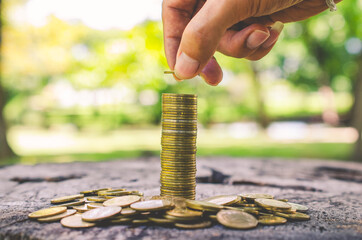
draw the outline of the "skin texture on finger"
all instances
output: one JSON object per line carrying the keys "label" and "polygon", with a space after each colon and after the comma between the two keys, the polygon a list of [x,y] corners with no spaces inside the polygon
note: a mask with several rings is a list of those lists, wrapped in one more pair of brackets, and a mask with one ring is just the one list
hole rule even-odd
{"label": "skin texture on finger", "polygon": [[[248,13],[247,17],[257,17],[271,14],[277,12],[295,5],[303,1],[304,0],[247,0],[243,1],[239,1],[240,7],[248,9]],[[245,19],[246,18],[242,18],[238,20],[241,21]]]}
{"label": "skin texture on finger", "polygon": [[169,67],[173,70],[176,60],[177,50],[178,50],[183,32],[187,25],[191,19],[195,11],[198,7],[198,0],[164,0],[162,4],[162,16],[163,28],[164,40],[165,52]]}
{"label": "skin texture on finger", "polygon": [[[192,19],[186,27],[181,40],[180,47],[177,54],[177,62],[175,68],[176,73],[180,78],[187,79],[194,77],[201,72],[215,52],[220,40],[230,23],[234,21],[233,17],[236,17],[232,14],[228,14],[232,11],[232,4],[225,4],[228,1],[208,0],[199,11]],[[190,62],[193,60],[198,63],[198,67],[193,71],[186,67],[186,64],[180,63],[185,61],[179,61],[180,56]]]}
{"label": "skin texture on finger", "polygon": [[[272,25],[275,21],[280,21],[284,23],[301,21],[307,19],[320,13],[328,9],[325,0],[305,0],[300,3],[285,9],[266,16],[257,17],[253,17],[249,19],[244,20],[244,23],[250,24],[255,23],[259,23],[268,26]],[[336,3],[343,1],[341,0],[336,0]]]}
{"label": "skin texture on finger", "polygon": [[212,57],[210,60],[203,69],[200,75],[203,78],[206,83],[212,86],[216,86],[221,82],[223,77],[223,73],[222,70],[215,57]]}
{"label": "skin texture on finger", "polygon": [[284,25],[280,22],[276,22],[272,27],[270,30],[270,36],[268,40],[248,57],[246,57],[246,59],[254,61],[261,59],[269,53],[276,43],[283,29]]}
{"label": "skin texture on finger", "polygon": [[248,56],[252,54],[255,50],[256,49],[252,49],[248,48],[246,43],[249,36],[255,31],[262,31],[269,34],[269,32],[268,28],[262,25],[258,24],[253,24],[239,31],[229,30],[224,34],[218,46],[217,50],[225,55],[237,58],[243,58]]}

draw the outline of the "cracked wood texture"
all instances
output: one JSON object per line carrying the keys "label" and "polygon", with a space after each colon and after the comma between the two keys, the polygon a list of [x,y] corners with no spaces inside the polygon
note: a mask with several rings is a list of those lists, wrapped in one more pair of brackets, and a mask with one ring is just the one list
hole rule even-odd
{"label": "cracked wood texture", "polygon": [[228,229],[218,224],[206,229],[190,230],[183,230],[150,225],[146,226],[136,226],[118,225],[78,230],[64,228],[58,223],[40,223],[29,220],[27,216],[30,212],[50,206],[50,199],[61,196],[75,194],[82,190],[105,187],[124,187],[129,189],[143,191],[148,196],[159,194],[159,182],[160,166],[158,158],[146,158],[103,162],[97,163],[81,162],[58,164],[41,164],[32,166],[20,165],[7,166],[0,168],[0,239],[38,239],[55,240],[68,239],[77,240],[100,239],[223,239],[362,239],[361,205],[362,201],[362,163],[307,160],[250,159],[214,157],[212,158],[201,158],[197,160],[198,173],[197,200],[216,195],[254,192],[269,193],[274,195],[278,198],[286,198],[293,202],[307,205],[310,209],[311,220],[303,222],[289,222],[285,225],[271,226],[259,226],[255,229],[245,231]]}

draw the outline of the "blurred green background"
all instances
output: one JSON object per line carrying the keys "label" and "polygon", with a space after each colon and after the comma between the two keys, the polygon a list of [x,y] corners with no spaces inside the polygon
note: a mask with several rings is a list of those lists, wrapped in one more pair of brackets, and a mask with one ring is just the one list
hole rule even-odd
{"label": "blurred green background", "polygon": [[224,80],[218,87],[207,86],[200,77],[179,83],[170,76],[162,74],[168,68],[164,54],[163,44],[160,0],[117,1],[113,0],[2,0],[1,4],[2,32],[1,52],[0,107],[0,156],[2,164],[76,161],[97,161],[130,157],[159,155],[160,145],[161,94],[165,92],[182,93],[195,93],[199,96],[198,109],[199,115],[198,156],[280,157],[287,158],[315,158],[362,161],[362,145],[360,135],[362,128],[362,29],[359,25],[362,21],[362,0],[343,1],[333,13],[327,11],[306,21],[287,24],[277,44],[268,56],[256,62],[226,57],[220,54],[215,54],[224,71]]}

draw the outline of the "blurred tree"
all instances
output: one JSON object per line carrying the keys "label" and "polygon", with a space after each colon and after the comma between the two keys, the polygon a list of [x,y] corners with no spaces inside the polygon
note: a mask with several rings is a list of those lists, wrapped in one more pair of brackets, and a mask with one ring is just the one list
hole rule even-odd
{"label": "blurred tree", "polygon": [[[2,73],[1,69],[2,61],[1,62],[2,57],[2,53],[1,49],[2,43],[2,19],[0,19],[0,160],[10,158],[15,155],[14,154],[12,150],[11,150],[7,141],[6,132],[7,134],[7,128],[3,112],[5,104],[5,92],[2,86],[2,82],[1,73]],[[2,1],[0,0],[0,18],[2,15]]]}
{"label": "blurred tree", "polygon": [[362,161],[362,55],[360,55],[358,63],[358,72],[357,77],[355,83],[355,102],[352,111],[352,126],[353,126],[357,129],[359,136],[359,137],[355,145],[354,150],[352,157],[354,160],[358,161]]}

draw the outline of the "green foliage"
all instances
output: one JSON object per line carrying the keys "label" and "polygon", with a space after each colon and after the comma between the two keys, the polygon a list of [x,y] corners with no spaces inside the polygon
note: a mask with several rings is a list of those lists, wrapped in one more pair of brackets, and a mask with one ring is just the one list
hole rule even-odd
{"label": "green foliage", "polygon": [[[162,92],[189,93],[197,93],[199,97],[199,121],[206,126],[216,122],[231,122],[258,118],[258,100],[255,94],[255,84],[252,79],[253,71],[249,61],[232,59],[216,53],[217,58],[224,70],[224,82],[217,87],[209,87],[199,78],[178,83],[162,72],[168,68],[163,51],[162,26],[160,22],[147,21],[128,31],[111,30],[107,31],[98,31],[87,27],[79,23],[69,23],[52,16],[44,27],[36,27],[26,24],[18,26],[10,21],[5,21],[3,48],[3,81],[8,94],[8,103],[5,110],[6,116],[11,124],[25,124],[49,127],[55,124],[72,123],[81,129],[93,127],[103,129],[113,129],[126,124],[157,124],[160,120],[160,101]],[[332,86],[338,100],[337,110],[341,113],[348,112],[352,104],[353,81],[357,68],[356,59],[362,52],[351,53],[351,41],[362,38],[362,31],[359,25],[361,21],[361,1],[351,0],[339,3],[339,10],[334,13],[326,12],[303,22],[288,24],[280,40],[269,55],[255,64],[256,69],[261,76],[266,111],[271,118],[319,115],[323,110],[322,101],[316,92],[322,85]],[[6,20],[13,6],[24,3],[8,1],[4,9]],[[282,89],[291,100],[287,103],[276,96]]]}

